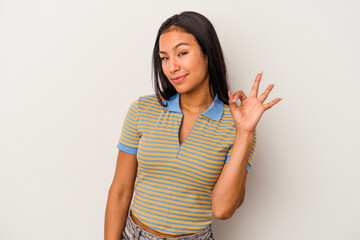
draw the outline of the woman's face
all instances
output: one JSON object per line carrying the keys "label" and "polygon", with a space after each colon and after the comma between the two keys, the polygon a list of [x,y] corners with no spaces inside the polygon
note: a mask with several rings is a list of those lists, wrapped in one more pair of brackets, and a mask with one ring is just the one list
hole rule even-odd
{"label": "woman's face", "polygon": [[202,53],[201,49],[193,35],[179,30],[171,30],[162,34],[159,39],[159,55],[161,59],[163,72],[170,82],[179,93],[194,93],[201,92],[205,93],[209,92],[208,58]]}

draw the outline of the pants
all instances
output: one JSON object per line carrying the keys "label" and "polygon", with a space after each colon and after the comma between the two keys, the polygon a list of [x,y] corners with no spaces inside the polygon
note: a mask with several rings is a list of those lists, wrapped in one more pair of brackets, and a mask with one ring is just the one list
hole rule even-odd
{"label": "pants", "polygon": [[159,237],[147,232],[135,223],[133,221],[130,215],[130,210],[129,212],[125,226],[122,235],[122,240],[215,240],[213,234],[211,224],[204,230],[200,232],[187,236],[183,236],[178,238],[169,238]]}

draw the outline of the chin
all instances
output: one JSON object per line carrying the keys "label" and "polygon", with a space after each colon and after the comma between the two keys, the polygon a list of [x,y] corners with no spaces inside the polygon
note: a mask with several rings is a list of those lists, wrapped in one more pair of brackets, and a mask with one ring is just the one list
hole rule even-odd
{"label": "chin", "polygon": [[176,90],[177,92],[181,94],[184,94],[192,92],[191,91],[191,90],[177,89]]}
{"label": "chin", "polygon": [[186,93],[190,91],[190,90],[182,86],[174,86],[175,90],[179,93]]}

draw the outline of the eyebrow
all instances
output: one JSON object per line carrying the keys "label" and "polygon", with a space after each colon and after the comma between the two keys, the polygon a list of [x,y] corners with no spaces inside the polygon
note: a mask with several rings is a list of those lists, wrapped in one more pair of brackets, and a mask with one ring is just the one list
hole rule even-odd
{"label": "eyebrow", "polygon": [[[184,45],[189,46],[190,44],[183,42],[181,42],[179,43],[173,47],[173,51],[174,50],[180,46]],[[159,51],[159,54],[163,53],[161,54],[165,54],[167,53],[163,51]]]}

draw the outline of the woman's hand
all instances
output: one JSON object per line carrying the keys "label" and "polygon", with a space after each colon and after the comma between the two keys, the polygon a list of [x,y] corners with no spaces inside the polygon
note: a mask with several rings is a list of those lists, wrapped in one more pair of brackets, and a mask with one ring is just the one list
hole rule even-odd
{"label": "woman's hand", "polygon": [[[270,84],[264,92],[258,97],[258,92],[260,81],[262,76],[262,72],[257,75],[254,83],[249,97],[247,97],[243,91],[239,91],[233,94],[229,90],[229,105],[232,116],[236,127],[237,133],[241,133],[250,134],[254,133],[256,127],[263,113],[281,100],[281,98],[277,98],[272,101],[268,103],[264,104],[264,102],[273,88],[275,84]],[[240,98],[241,103],[238,107],[235,101]]]}

